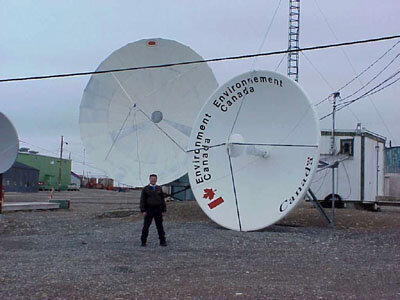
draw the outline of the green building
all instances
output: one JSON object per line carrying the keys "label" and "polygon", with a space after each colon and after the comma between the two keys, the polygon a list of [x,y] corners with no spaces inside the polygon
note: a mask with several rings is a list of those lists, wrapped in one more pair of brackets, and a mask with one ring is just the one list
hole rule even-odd
{"label": "green building", "polygon": [[[53,157],[36,154],[19,152],[16,161],[24,164],[30,166],[39,170],[39,190],[49,190],[53,187],[58,190],[58,184],[60,164],[60,158]],[[61,190],[67,190],[69,184],[71,179],[71,160],[62,159],[61,164]]]}

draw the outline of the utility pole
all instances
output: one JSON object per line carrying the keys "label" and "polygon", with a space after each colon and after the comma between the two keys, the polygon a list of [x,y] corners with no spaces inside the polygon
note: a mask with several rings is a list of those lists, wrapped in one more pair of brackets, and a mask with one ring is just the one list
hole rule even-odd
{"label": "utility pole", "polygon": [[58,191],[61,192],[61,178],[62,170],[61,172],[62,166],[62,159],[63,145],[64,141],[63,143],[63,136],[61,136],[61,142],[60,155],[59,168],[58,185]]}
{"label": "utility pole", "polygon": [[336,104],[336,99],[341,96],[339,92],[336,92],[332,94],[333,99],[332,106],[332,126],[331,143],[331,147],[330,151],[331,155],[335,155],[336,154],[335,139],[335,122]]}
{"label": "utility pole", "polygon": [[4,197],[3,177],[3,173],[0,173],[0,218],[3,211]]}
{"label": "utility pole", "polygon": [[[336,103],[336,99],[341,96],[339,92],[336,92],[332,94],[333,98],[332,117],[332,126],[331,147],[331,152],[330,150],[333,160],[336,153],[335,140],[335,121]],[[335,169],[337,166],[336,162],[332,167],[332,193],[331,197],[332,205],[332,218],[331,223],[332,227],[334,227],[335,207]]]}
{"label": "utility pole", "polygon": [[378,141],[377,140],[375,148],[376,152],[376,196],[379,196],[379,171],[380,173],[379,164],[379,149],[380,149]]}
{"label": "utility pole", "polygon": [[85,152],[86,152],[84,147],[83,152],[83,164],[82,177],[81,186],[86,186],[87,188],[85,177]]}
{"label": "utility pole", "polygon": [[84,179],[85,169],[85,147],[83,150],[83,166],[82,179]]}

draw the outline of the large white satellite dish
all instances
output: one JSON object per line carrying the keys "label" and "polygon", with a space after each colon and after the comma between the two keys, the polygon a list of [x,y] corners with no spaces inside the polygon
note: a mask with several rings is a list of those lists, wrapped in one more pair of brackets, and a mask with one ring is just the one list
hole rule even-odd
{"label": "large white satellite dish", "polygon": [[202,108],[193,127],[188,150],[190,154],[189,173],[190,183],[197,201],[205,213],[218,224],[230,229],[242,231],[258,230],[273,224],[285,216],[305,195],[318,164],[320,131],[317,116],[303,89],[295,82],[287,77],[277,73],[268,71],[252,71],[236,77],[219,88]]}
{"label": "large white satellite dish", "polygon": [[[135,186],[143,186],[147,184],[149,174],[154,173],[158,174],[158,183],[163,184],[173,181],[186,173],[187,145],[193,122],[200,108],[217,87],[217,83],[212,71],[205,62],[178,66],[101,74],[93,75],[86,87],[80,107],[80,126],[83,143],[92,161],[118,181]],[[157,38],[155,39],[144,39],[127,45],[117,50],[101,63],[97,71],[166,64],[190,61],[202,61],[202,57],[186,46],[171,40]]]}
{"label": "large white satellite dish", "polygon": [[19,142],[17,132],[15,128],[11,122],[4,114],[0,112],[0,174],[4,173],[11,168],[15,161],[17,157],[19,146]]}

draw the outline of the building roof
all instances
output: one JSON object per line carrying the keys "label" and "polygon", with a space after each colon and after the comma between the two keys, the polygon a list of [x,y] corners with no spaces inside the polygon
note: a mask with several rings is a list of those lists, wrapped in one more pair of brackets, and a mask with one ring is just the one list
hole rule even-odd
{"label": "building roof", "polygon": [[[383,136],[368,130],[364,128],[360,129],[362,130],[354,130],[339,129],[335,130],[335,136],[365,136],[370,138],[379,142],[385,143],[386,139],[387,138]],[[332,130],[321,130],[321,135],[324,136],[329,136],[332,134]]]}
{"label": "building roof", "polygon": [[40,171],[37,169],[22,163],[15,161],[11,168],[24,169],[31,170],[33,170]]}
{"label": "building roof", "polygon": [[79,175],[72,171],[71,170],[71,175],[79,179],[83,178],[82,177],[82,175]]}
{"label": "building roof", "polygon": [[[43,157],[52,159],[60,161],[58,160],[60,159],[59,157],[51,156],[47,155],[39,154],[39,151],[38,153],[34,153],[24,152],[19,151],[18,154],[18,155],[35,156]],[[62,158],[63,161],[73,161],[70,159]]]}

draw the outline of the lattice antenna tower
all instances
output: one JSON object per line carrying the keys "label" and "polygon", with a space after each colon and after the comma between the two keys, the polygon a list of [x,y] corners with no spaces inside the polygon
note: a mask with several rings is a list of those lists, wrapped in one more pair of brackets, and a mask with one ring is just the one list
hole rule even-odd
{"label": "lattice antenna tower", "polygon": [[[300,0],[289,0],[289,21],[288,44],[288,50],[294,50],[299,49],[299,40],[300,18]],[[299,52],[289,52],[288,56],[287,75],[291,78],[298,82],[299,60]]]}

